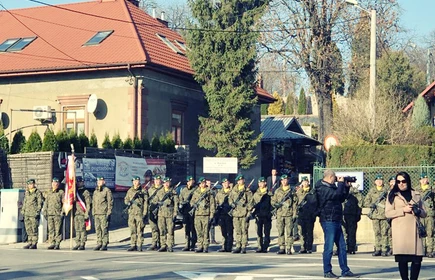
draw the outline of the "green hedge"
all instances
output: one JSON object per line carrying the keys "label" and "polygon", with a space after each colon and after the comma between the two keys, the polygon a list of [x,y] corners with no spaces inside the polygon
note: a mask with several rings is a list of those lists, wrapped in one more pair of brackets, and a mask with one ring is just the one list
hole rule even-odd
{"label": "green hedge", "polygon": [[422,164],[433,165],[435,164],[435,148],[432,146],[410,145],[397,146],[383,145],[364,145],[360,146],[333,146],[327,155],[327,167],[333,168],[336,167],[363,167],[386,166],[417,166]]}

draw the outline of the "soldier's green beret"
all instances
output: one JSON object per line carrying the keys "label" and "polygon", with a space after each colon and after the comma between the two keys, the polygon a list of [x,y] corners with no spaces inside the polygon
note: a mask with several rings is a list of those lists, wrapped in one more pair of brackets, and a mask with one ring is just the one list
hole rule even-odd
{"label": "soldier's green beret", "polygon": [[264,177],[260,177],[258,180],[258,182],[266,182],[266,179]]}
{"label": "soldier's green beret", "polygon": [[98,175],[97,180],[104,180],[104,177],[103,176],[99,176]]}
{"label": "soldier's green beret", "polygon": [[395,176],[391,176],[389,179],[389,181],[394,180],[395,180]]}
{"label": "soldier's green beret", "polygon": [[194,180],[193,176],[187,176],[186,179],[186,181]]}
{"label": "soldier's green beret", "polygon": [[301,181],[308,181],[308,177],[307,176],[303,176],[301,179]]}
{"label": "soldier's green beret", "polygon": [[57,177],[53,177],[52,182],[59,182],[59,179]]}
{"label": "soldier's green beret", "polygon": [[240,174],[236,176],[238,177],[235,178],[236,181],[240,180],[245,179],[244,176],[245,175]]}
{"label": "soldier's green beret", "polygon": [[133,176],[132,179],[132,181],[139,180],[140,182],[140,177],[138,176]]}
{"label": "soldier's green beret", "polygon": [[27,184],[35,184],[35,179],[28,179],[27,182]]}
{"label": "soldier's green beret", "polygon": [[228,182],[228,179],[227,178],[223,178],[221,181],[221,183]]}
{"label": "soldier's green beret", "polygon": [[169,177],[165,177],[163,180],[163,182],[170,182],[171,180],[171,178]]}
{"label": "soldier's green beret", "polygon": [[154,179],[162,179],[161,176],[162,175],[156,175],[155,174]]}
{"label": "soldier's green beret", "polygon": [[383,175],[381,174],[377,174],[375,178],[375,180],[379,180],[377,179],[382,180],[383,180]]}
{"label": "soldier's green beret", "polygon": [[287,179],[288,177],[288,175],[284,174],[280,177],[281,181],[283,179]]}
{"label": "soldier's green beret", "polygon": [[421,173],[420,175],[420,179],[427,178],[428,178],[427,174],[425,173]]}
{"label": "soldier's green beret", "polygon": [[205,182],[206,181],[205,177],[200,177],[198,181],[200,183]]}

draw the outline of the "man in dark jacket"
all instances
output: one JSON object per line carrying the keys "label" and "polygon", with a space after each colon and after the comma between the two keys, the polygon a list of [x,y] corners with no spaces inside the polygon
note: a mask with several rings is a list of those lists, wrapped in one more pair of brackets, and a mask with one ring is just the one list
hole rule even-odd
{"label": "man in dark jacket", "polygon": [[[333,253],[333,248],[334,242],[338,247],[338,258],[342,277],[352,277],[356,276],[352,273],[347,265],[346,245],[343,234],[341,224],[343,217],[342,203],[344,202],[349,193],[349,188],[350,184],[344,182],[344,178],[340,177],[336,178],[335,173],[331,170],[325,170],[324,172],[323,179],[318,181],[315,186],[320,215],[320,221],[324,234],[323,268],[325,278],[340,278],[332,272],[332,268],[331,261]],[[338,178],[338,183],[336,187],[335,183]]]}

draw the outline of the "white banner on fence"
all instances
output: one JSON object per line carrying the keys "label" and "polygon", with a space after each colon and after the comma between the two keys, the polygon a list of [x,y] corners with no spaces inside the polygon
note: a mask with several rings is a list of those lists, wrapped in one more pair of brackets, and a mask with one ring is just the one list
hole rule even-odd
{"label": "white banner on fence", "polygon": [[203,173],[219,174],[220,173],[227,174],[225,173],[232,174],[237,174],[238,172],[238,162],[237,158],[219,157],[204,157],[203,160]]}
{"label": "white banner on fence", "polygon": [[165,176],[166,170],[165,159],[154,159],[136,158],[128,157],[116,156],[116,168],[115,185],[117,190],[121,190],[124,188],[128,188],[132,186],[132,182],[131,180],[133,176],[141,176],[141,182],[144,182],[144,175],[147,170],[151,170],[153,175],[158,175]]}

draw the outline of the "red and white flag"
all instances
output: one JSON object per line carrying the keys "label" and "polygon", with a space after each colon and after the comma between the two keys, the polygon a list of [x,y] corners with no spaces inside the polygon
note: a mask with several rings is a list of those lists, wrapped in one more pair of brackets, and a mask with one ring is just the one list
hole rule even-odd
{"label": "red and white flag", "polygon": [[[77,193],[77,199],[80,206],[84,213],[85,212],[86,214],[87,210],[87,207],[80,195],[81,194]],[[85,224],[86,228],[87,231],[91,230],[91,222],[90,218],[89,218],[85,220]]]}
{"label": "red and white flag", "polygon": [[68,158],[66,173],[65,182],[65,194],[63,206],[65,214],[66,216],[72,208],[75,201],[76,187],[76,182],[75,161],[75,156],[71,154]]}

